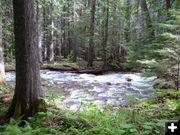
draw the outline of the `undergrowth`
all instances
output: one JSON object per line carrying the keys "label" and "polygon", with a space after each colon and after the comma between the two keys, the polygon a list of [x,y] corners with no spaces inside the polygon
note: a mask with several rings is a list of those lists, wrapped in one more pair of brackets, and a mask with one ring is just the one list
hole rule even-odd
{"label": "undergrowth", "polygon": [[27,135],[85,135],[138,135],[163,135],[164,131],[165,121],[169,119],[180,119],[180,109],[180,101],[178,97],[180,94],[180,92],[172,91],[168,91],[166,92],[158,90],[155,98],[149,99],[142,99],[137,101],[139,102],[135,104],[130,108],[117,107],[112,107],[111,105],[98,109],[96,105],[92,104],[88,104],[84,105],[80,111],[76,112],[58,108],[52,105],[48,107],[46,112],[40,112],[31,117],[26,120],[22,120],[21,118],[14,120],[16,119],[11,118],[8,124],[0,125],[0,135],[18,135],[22,134]]}

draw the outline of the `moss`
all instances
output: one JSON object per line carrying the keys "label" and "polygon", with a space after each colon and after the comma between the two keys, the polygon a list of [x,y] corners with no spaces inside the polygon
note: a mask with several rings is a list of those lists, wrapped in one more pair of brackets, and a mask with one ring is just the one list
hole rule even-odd
{"label": "moss", "polygon": [[38,101],[37,111],[40,112],[45,112],[47,109],[47,105],[44,99],[42,98],[41,97]]}
{"label": "moss", "polygon": [[0,92],[5,93],[9,92],[10,88],[8,84],[4,82],[5,83],[0,83]]}
{"label": "moss", "polygon": [[64,93],[64,90],[60,89],[56,89],[50,88],[52,89],[48,89],[47,92],[49,94],[53,94],[51,95],[55,94],[59,94]]}
{"label": "moss", "polygon": [[169,81],[161,79],[157,79],[154,84],[154,87],[157,89],[175,89],[176,87],[174,82],[173,81]]}
{"label": "moss", "polygon": [[[2,67],[4,68],[0,67],[0,84],[3,83],[5,83],[5,76],[4,67]],[[0,66],[2,66],[1,64]]]}
{"label": "moss", "polygon": [[15,106],[15,110],[13,116],[15,118],[17,118],[21,116],[21,106],[20,102],[17,101]]}

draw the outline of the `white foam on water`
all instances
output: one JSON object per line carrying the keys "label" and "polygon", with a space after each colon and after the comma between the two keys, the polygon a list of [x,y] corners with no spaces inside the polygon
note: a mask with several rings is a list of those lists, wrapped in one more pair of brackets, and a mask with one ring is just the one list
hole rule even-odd
{"label": "white foam on water", "polygon": [[[65,105],[69,106],[70,104],[75,105],[80,103],[81,101],[86,102],[94,102],[98,101],[102,104],[109,103],[121,104],[126,96],[130,96],[133,95],[134,97],[139,96],[145,97],[151,95],[153,92],[153,85],[152,81],[157,77],[145,77],[140,73],[111,73],[102,75],[82,74],[73,73],[65,72],[50,71],[46,70],[42,70],[40,73],[42,80],[46,80],[47,85],[50,87],[55,85],[59,86],[63,86],[63,90],[69,93],[65,96],[63,101]],[[15,81],[15,73],[13,72],[7,72],[5,75],[7,83],[9,81]],[[85,89],[84,87],[76,87],[79,86],[92,86]]]}

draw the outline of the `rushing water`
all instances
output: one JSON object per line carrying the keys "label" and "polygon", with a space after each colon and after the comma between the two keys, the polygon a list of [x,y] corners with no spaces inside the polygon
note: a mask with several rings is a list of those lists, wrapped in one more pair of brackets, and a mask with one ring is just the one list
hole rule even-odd
{"label": "rushing water", "polygon": [[[102,75],[85,74],[81,74],[65,72],[58,72],[54,71],[42,70],[41,72],[42,84],[45,90],[45,94],[48,96],[58,96],[61,103],[63,103],[63,106],[67,107],[71,107],[78,106],[83,103],[88,102],[96,102],[100,104],[101,105],[105,105],[110,104],[119,105],[124,103],[128,100],[132,100],[136,98],[147,97],[152,96],[153,92],[153,85],[152,81],[156,78],[154,77],[143,77],[141,73],[109,73]],[[13,72],[7,72],[6,75],[6,81],[9,82],[14,82],[15,80],[15,73]]]}

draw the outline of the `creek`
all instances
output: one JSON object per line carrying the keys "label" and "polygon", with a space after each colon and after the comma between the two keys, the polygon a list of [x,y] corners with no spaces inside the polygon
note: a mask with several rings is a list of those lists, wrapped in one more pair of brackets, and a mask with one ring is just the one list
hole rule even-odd
{"label": "creek", "polygon": [[[149,97],[153,96],[153,80],[157,77],[151,76],[153,77],[146,77],[141,73],[127,73],[119,72],[117,73],[111,72],[101,75],[85,74],[81,74],[66,72],[61,72],[45,70],[41,70],[41,75],[42,85],[45,95],[48,96],[58,97],[59,102],[65,107],[70,109],[77,108],[83,103],[96,103],[102,106],[110,104],[115,105],[121,105],[127,103],[136,99],[136,98],[140,98]],[[15,72],[6,72],[6,81],[14,88],[15,76]]]}

